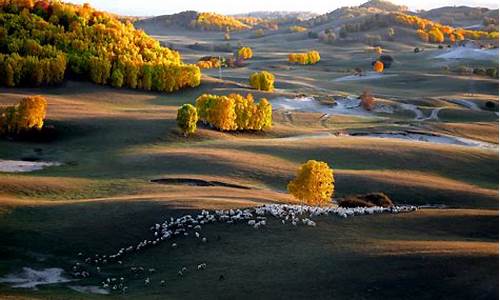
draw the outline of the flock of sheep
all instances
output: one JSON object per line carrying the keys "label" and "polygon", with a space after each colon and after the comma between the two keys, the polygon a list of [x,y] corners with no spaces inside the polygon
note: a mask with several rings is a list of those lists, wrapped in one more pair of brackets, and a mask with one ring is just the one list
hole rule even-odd
{"label": "flock of sheep", "polygon": [[[213,223],[240,224],[246,224],[256,229],[267,224],[266,219],[270,216],[280,220],[282,224],[317,226],[312,218],[320,216],[336,216],[344,218],[360,215],[368,215],[384,213],[402,213],[416,211],[417,207],[413,206],[371,207],[344,208],[340,207],[316,207],[300,205],[276,204],[269,204],[258,207],[243,209],[215,210],[211,212],[206,210],[195,216],[187,215],[177,218],[170,218],[161,223],[156,224],[150,228],[153,233],[153,237],[142,241],[137,244],[119,249],[116,253],[109,255],[96,255],[85,258],[83,263],[76,263],[73,267],[73,276],[79,278],[91,277],[90,267],[99,273],[103,265],[114,263],[123,264],[122,259],[128,254],[136,253],[141,250],[154,246],[166,241],[170,241],[173,248],[179,247],[175,241],[182,237],[192,236],[205,244],[209,240],[202,234],[202,226]],[[102,283],[102,287],[116,291],[126,292],[128,288],[125,284],[125,277],[119,278],[106,278]],[[135,275],[143,276],[145,285],[151,285],[151,278],[147,275],[156,271],[152,268],[146,270],[142,267],[131,267],[130,271]],[[187,270],[186,266],[177,271],[178,277],[183,277]],[[196,269],[201,271],[207,268],[207,263],[200,263]],[[165,280],[161,280],[159,285],[166,285]],[[79,253],[80,258],[83,253]]]}

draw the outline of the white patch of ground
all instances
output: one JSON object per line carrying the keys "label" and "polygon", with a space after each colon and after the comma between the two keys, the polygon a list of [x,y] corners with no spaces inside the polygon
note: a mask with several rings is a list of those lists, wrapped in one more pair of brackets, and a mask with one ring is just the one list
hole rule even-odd
{"label": "white patch of ground", "polygon": [[26,161],[4,160],[0,160],[0,172],[30,172],[40,170],[52,166],[59,166],[62,164],[58,162],[40,162],[42,161],[36,162]]}
{"label": "white patch of ground", "polygon": [[459,146],[474,147],[498,150],[498,145],[496,144],[488,143],[465,138],[448,135],[435,135],[419,133],[370,133],[362,136],[377,138],[392,138],[423,142],[442,144],[459,145]]}
{"label": "white patch of ground", "polygon": [[409,110],[415,113],[415,115],[416,115],[414,120],[418,121],[435,120],[439,120],[439,119],[438,115],[440,110],[444,109],[444,107],[436,108],[432,110],[429,116],[430,117],[425,117],[422,111],[415,105],[402,103],[401,105],[400,103],[400,108],[404,110]]}
{"label": "white patch of ground", "polygon": [[318,101],[313,97],[306,97],[290,98],[280,97],[270,100],[274,110],[278,110],[306,112],[316,112],[326,114],[321,118],[325,118],[329,115],[349,115],[368,116],[372,116],[374,112],[393,113],[392,107],[382,104],[375,104],[372,112],[367,111],[360,106],[361,100],[354,96],[350,96],[342,99],[336,100],[335,104],[324,104]]}
{"label": "white patch of ground", "polygon": [[483,60],[494,59],[498,60],[498,49],[482,49],[466,47],[457,47],[446,51],[445,53],[435,56],[435,58],[440,59],[466,59]]}
{"label": "white patch of ground", "polygon": [[18,273],[12,274],[8,274],[7,276],[0,278],[0,282],[5,283],[11,284],[12,287],[17,288],[35,288],[39,285],[62,283],[71,281],[71,280],[63,276],[63,269],[57,268],[48,268],[40,270],[36,270],[28,267],[23,267],[22,271]]}
{"label": "white patch of ground", "polygon": [[449,101],[460,105],[470,109],[474,111],[481,111],[477,104],[471,101],[463,99],[450,99]]}
{"label": "white patch of ground", "polygon": [[81,293],[94,294],[100,294],[102,295],[109,294],[109,291],[103,288],[96,286],[81,286],[75,285],[77,286],[67,286],[71,289]]}
{"label": "white patch of ground", "polygon": [[388,78],[393,77],[398,75],[396,74],[388,74],[373,72],[369,72],[366,74],[361,76],[359,75],[350,75],[334,79],[333,81],[337,82],[350,81],[370,80]]}

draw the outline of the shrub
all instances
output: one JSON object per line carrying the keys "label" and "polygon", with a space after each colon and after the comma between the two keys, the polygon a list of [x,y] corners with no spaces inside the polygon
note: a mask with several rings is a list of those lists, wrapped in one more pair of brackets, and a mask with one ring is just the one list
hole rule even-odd
{"label": "shrub", "polygon": [[225,96],[212,95],[208,94],[204,94],[196,100],[196,106],[200,120],[211,125],[220,130],[226,131],[241,130],[263,130],[272,127],[272,106],[265,98],[261,99],[259,103],[255,103],[251,93],[244,97],[238,94],[232,94]]}
{"label": "shrub", "polygon": [[200,58],[196,65],[201,69],[204,69],[217,68],[221,67],[221,63],[218,57],[209,56]]}
{"label": "shrub", "polygon": [[303,32],[307,31],[307,28],[300,26],[290,26],[289,29],[290,32]]}
{"label": "shrub", "polygon": [[319,52],[314,50],[306,53],[293,53],[289,54],[288,58],[289,62],[293,63],[304,64],[315,64],[319,62],[321,58]]}
{"label": "shrub", "polygon": [[33,129],[40,130],[43,126],[46,114],[47,102],[45,98],[41,96],[29,96],[21,100],[19,104],[10,107],[0,108],[0,135],[15,135],[28,130]]}
{"label": "shrub", "polygon": [[371,207],[375,206],[371,203],[355,197],[350,196],[339,200],[338,203],[339,207],[349,208],[364,207]]}
{"label": "shrub", "polygon": [[374,51],[376,55],[377,54],[378,56],[382,55],[383,50],[382,49],[382,48],[378,46],[379,47],[374,47]]}
{"label": "shrub", "polygon": [[177,114],[177,124],[179,128],[183,131],[184,135],[193,134],[196,130],[196,125],[198,121],[198,117],[197,110],[193,105],[189,104],[184,104],[178,109]]}
{"label": "shrub", "polygon": [[489,68],[486,70],[486,74],[492,78],[498,78],[498,70],[495,68]]}
{"label": "shrub", "polygon": [[370,207],[377,206],[386,207],[390,207],[394,206],[392,201],[386,194],[382,193],[369,193],[369,194],[350,196],[344,198],[339,201],[338,205],[341,207],[348,207],[352,208],[357,207]]}
{"label": "shrub", "polygon": [[311,31],[309,31],[308,34],[308,38],[311,39],[317,39],[319,38],[319,34],[315,32]]}
{"label": "shrub", "polygon": [[374,63],[373,68],[373,69],[375,72],[382,73],[384,69],[384,63],[379,60],[378,60]]}
{"label": "shrub", "polygon": [[263,37],[265,32],[264,31],[263,29],[258,29],[254,32],[254,36],[257,38]]}
{"label": "shrub", "polygon": [[287,188],[289,193],[307,205],[315,205],[317,206],[330,204],[334,189],[334,179],[333,170],[329,167],[327,163],[313,160],[310,160],[302,165],[298,170],[296,178],[289,182]]}
{"label": "shrub", "polygon": [[490,110],[492,110],[496,108],[496,106],[495,102],[491,101],[487,101],[485,104],[485,107]]}
{"label": "shrub", "polygon": [[365,110],[370,111],[372,110],[374,103],[374,99],[370,92],[368,91],[364,91],[362,95],[360,97],[361,101],[361,105]]}
{"label": "shrub", "polygon": [[243,47],[239,49],[237,53],[237,57],[244,60],[248,60],[248,59],[252,58],[253,54],[253,52],[251,48],[247,47]]}
{"label": "shrub", "polygon": [[262,72],[256,72],[251,74],[249,80],[251,86],[255,89],[265,91],[273,91],[274,89],[274,84],[275,78],[273,74],[269,72],[265,71],[260,71]]}
{"label": "shrub", "polygon": [[469,75],[473,74],[473,68],[465,66],[459,66],[457,70],[457,74],[458,73],[462,75]]}
{"label": "shrub", "polygon": [[487,72],[485,68],[474,68],[473,70],[473,74],[480,75],[480,76],[484,76],[488,73],[485,72]]}

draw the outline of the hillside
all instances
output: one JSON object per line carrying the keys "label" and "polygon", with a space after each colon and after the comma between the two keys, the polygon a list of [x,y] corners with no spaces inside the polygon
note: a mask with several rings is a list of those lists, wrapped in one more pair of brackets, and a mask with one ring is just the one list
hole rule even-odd
{"label": "hillside", "polygon": [[187,11],[170,15],[164,15],[151,18],[143,19],[135,23],[136,26],[141,28],[154,25],[166,28],[172,27],[205,31],[237,31],[251,29],[253,25],[246,23],[238,18],[207,12]]}

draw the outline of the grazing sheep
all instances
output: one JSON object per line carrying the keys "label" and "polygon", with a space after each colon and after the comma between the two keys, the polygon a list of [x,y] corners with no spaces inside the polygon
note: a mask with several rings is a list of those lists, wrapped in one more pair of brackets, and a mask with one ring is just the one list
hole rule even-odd
{"label": "grazing sheep", "polygon": [[202,270],[206,269],[206,263],[201,263],[203,264],[199,264],[197,267],[198,270]]}

